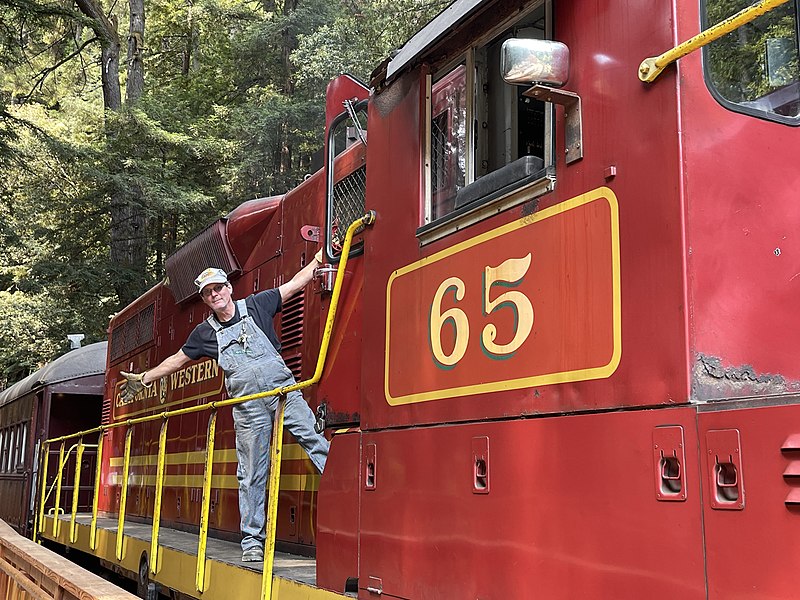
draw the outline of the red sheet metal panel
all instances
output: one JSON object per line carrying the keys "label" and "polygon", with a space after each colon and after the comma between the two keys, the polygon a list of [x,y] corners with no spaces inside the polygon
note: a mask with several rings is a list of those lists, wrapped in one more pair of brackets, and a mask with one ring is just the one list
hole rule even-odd
{"label": "red sheet metal panel", "polygon": [[[796,541],[800,536],[800,513],[793,498],[800,486],[791,466],[800,458],[800,447],[791,440],[800,432],[800,406],[795,405],[706,412],[699,415],[699,442],[702,457],[703,509],[705,528],[709,600],[731,600],[792,599],[797,597],[797,584],[790,575],[800,569],[800,556],[796,551]],[[714,466],[720,463],[735,464],[735,471],[728,469],[728,478],[721,478]]]}
{"label": "red sheet metal panel", "polygon": [[[566,382],[610,377],[620,362],[621,346],[618,207],[616,198],[609,188],[602,188],[495,229],[395,271],[387,284],[386,402],[397,405]],[[553,248],[561,250],[553,257]]]}
{"label": "red sheet metal panel", "polygon": [[[690,396],[686,337],[688,328],[684,274],[683,210],[681,193],[679,128],[675,79],[666,74],[657,86],[644,87],[636,77],[637,64],[655,48],[667,48],[674,42],[670,4],[604,4],[602,10],[585,2],[555,4],[554,37],[570,46],[571,74],[566,88],[582,97],[584,158],[567,166],[564,160],[563,113],[558,107],[555,118],[555,190],[422,246],[416,234],[424,201],[425,67],[401,76],[392,87],[377,93],[370,106],[370,143],[368,147],[368,207],[377,211],[378,219],[366,240],[364,318],[365,337],[362,429],[374,429],[411,424],[451,422],[518,415],[582,411],[603,408],[686,403]],[[407,292],[392,319],[406,309],[408,316],[401,326],[386,332],[387,302],[395,302],[388,284],[402,269],[430,261],[441,253],[600,188],[609,188],[619,203],[620,354],[618,367],[605,378],[556,382],[537,381],[523,387],[509,386],[488,394],[458,394],[425,402],[393,404],[391,397],[441,387],[441,380],[456,374],[418,368],[430,350],[426,336],[414,335],[426,327],[437,286],[447,277],[464,278],[469,261],[457,266],[450,262],[435,282],[420,280],[416,297]],[[490,321],[480,314],[481,270],[486,266],[497,266],[499,258],[524,258],[525,243],[531,249],[532,265],[523,285],[553,285],[557,280],[539,279],[537,268],[561,264],[572,253],[589,252],[580,258],[585,266],[597,266],[594,246],[587,246],[581,231],[545,249],[537,246],[539,230],[533,225],[527,240],[510,243],[515,253],[485,261],[482,256],[471,256],[475,272],[465,295],[477,286],[477,294],[458,302],[472,302],[469,318],[479,337],[467,350],[464,381],[487,380],[484,368],[478,368],[481,332]],[[507,381],[530,374],[555,371],[561,358],[577,360],[582,348],[573,353],[563,349],[567,334],[545,348],[518,350],[531,358],[524,368],[497,363],[495,369]],[[497,343],[508,343],[502,331],[514,317],[512,309],[495,310],[498,321]],[[384,370],[376,366],[376,359],[389,349],[389,401]],[[394,335],[403,336],[407,356],[396,359]],[[457,306],[450,290],[444,310]],[[442,325],[443,336],[451,335],[452,320]],[[400,378],[393,370],[397,359],[405,374]],[[538,297],[553,298],[559,295],[545,289]],[[594,303],[581,298],[581,306],[594,307]],[[498,253],[501,242],[488,251]],[[596,323],[607,328],[607,319]]]}
{"label": "red sheet metal panel", "polygon": [[354,431],[334,435],[324,477],[321,481],[319,496],[317,524],[317,585],[327,590],[343,592],[348,579],[358,578],[358,542],[359,520],[360,470],[361,435],[359,430]]}
{"label": "red sheet metal panel", "polygon": [[[361,492],[360,587],[364,589],[370,579],[380,580],[384,595],[406,598],[481,599],[537,598],[560,599],[705,599],[700,486],[694,408],[672,409],[556,417],[364,433],[364,447],[376,444],[376,487]],[[660,502],[654,489],[653,432],[664,427],[680,427],[685,434],[686,461],[680,465],[686,484],[686,499],[679,502]],[[488,493],[475,493],[475,439],[489,440],[485,473],[490,483]]]}
{"label": "red sheet metal panel", "polygon": [[[693,369],[693,395],[699,399],[739,397],[792,392],[800,389],[800,363],[797,359],[796,341],[800,335],[800,314],[797,310],[800,282],[797,258],[800,253],[800,240],[796,233],[800,210],[796,192],[800,179],[796,166],[797,128],[730,111],[714,100],[703,79],[702,54],[698,51],[682,59],[677,71],[680,75],[681,120],[683,124],[683,177],[687,210],[687,262],[692,318],[690,350]],[[698,33],[698,2],[684,2],[679,11],[679,40]]]}

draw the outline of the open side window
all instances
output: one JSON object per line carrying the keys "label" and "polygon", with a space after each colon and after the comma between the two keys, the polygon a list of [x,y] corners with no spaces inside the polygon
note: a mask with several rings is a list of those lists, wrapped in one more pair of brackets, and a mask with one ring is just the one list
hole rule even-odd
{"label": "open side window", "polygon": [[514,194],[519,190],[533,188],[533,196],[553,189],[552,105],[524,95],[524,89],[505,83],[501,75],[501,45],[510,38],[546,39],[547,23],[544,5],[539,5],[519,19],[515,24],[495,33],[488,42],[470,48],[455,62],[433,72],[429,79],[428,108],[425,170],[426,178],[426,196],[418,234],[423,243],[437,239],[455,230],[530,198],[531,194]]}

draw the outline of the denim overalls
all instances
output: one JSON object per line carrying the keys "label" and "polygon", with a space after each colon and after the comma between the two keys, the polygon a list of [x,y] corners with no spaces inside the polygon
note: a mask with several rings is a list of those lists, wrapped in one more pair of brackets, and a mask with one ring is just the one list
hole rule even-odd
{"label": "denim overalls", "polygon": [[[273,417],[277,408],[278,396],[269,396],[233,406],[238,465],[237,472],[243,551],[263,547],[265,536],[265,498]],[[264,332],[259,328],[248,314],[245,301],[239,299],[236,303],[242,320],[232,326],[222,327],[213,313],[206,319],[215,331],[219,349],[217,361],[224,373],[228,397],[233,398],[263,392],[295,383],[293,375]],[[284,417],[285,426],[304,449],[318,470],[323,472],[329,448],[329,442],[314,430],[315,418],[299,390],[287,394]]]}

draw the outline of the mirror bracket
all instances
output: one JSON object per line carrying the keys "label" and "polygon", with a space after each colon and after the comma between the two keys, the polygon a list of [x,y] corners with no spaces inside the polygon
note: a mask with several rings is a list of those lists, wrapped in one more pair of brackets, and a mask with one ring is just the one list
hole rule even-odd
{"label": "mirror bracket", "polygon": [[583,159],[581,98],[578,94],[563,90],[559,90],[543,85],[534,85],[522,93],[524,96],[564,106],[566,163],[570,163]]}

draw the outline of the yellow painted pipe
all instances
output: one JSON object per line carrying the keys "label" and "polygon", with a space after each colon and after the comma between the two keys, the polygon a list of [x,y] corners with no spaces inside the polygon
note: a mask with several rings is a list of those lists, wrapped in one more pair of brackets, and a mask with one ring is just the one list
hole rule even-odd
{"label": "yellow painted pipe", "polygon": [[168,421],[165,417],[162,424],[159,436],[159,443],[154,502],[154,507],[151,540],[150,557],[150,571],[153,576],[157,573],[158,561],[158,541],[164,479]]}
{"label": "yellow painted pipe", "polygon": [[284,418],[286,395],[281,395],[278,400],[278,404],[273,425],[271,442],[268,490],[267,525],[262,576],[262,583],[261,600],[270,600],[272,595],[273,568],[277,525],[277,519],[283,433]]}
{"label": "yellow painted pipe", "polygon": [[76,454],[76,462],[74,480],[71,517],[70,524],[70,531],[69,538],[71,543],[75,542],[77,538],[76,531],[76,517],[77,513],[80,489],[81,466],[84,449],[83,438],[80,438]]}
{"label": "yellow painted pipe", "polygon": [[128,484],[130,461],[131,444],[133,429],[129,428],[126,434],[124,450],[123,468],[120,503],[119,508],[116,544],[116,557],[119,562],[123,557],[123,544],[124,522],[126,507],[128,488]]}
{"label": "yellow painted pipe", "polygon": [[38,523],[34,529],[34,540],[38,542],[38,533],[44,532],[44,516],[46,497],[46,485],[47,473],[49,465],[49,444],[44,442],[41,447],[42,454],[41,459],[42,468],[41,469],[39,475],[41,481],[40,492],[40,503],[38,515]]}
{"label": "yellow painted pipe", "polygon": [[681,58],[723,36],[743,25],[789,1],[787,0],[761,0],[715,25],[666,52],[658,56],[645,59],[640,65],[638,74],[641,81],[646,82],[653,82],[667,66]]}
{"label": "yellow painted pipe", "polygon": [[97,547],[97,519],[102,468],[103,443],[104,433],[102,430],[99,435],[96,456],[95,478],[92,507],[92,517],[90,527],[90,548],[95,551]]}
{"label": "yellow painted pipe", "polygon": [[209,420],[207,433],[206,454],[203,485],[197,558],[196,583],[196,589],[201,593],[205,591],[205,572],[207,537],[209,521],[209,516],[214,446],[217,411],[212,410]]}
{"label": "yellow painted pipe", "polygon": [[60,448],[59,459],[59,468],[56,481],[56,493],[54,506],[55,506],[53,526],[52,532],[55,539],[58,537],[58,533],[60,522],[58,515],[58,511],[60,503],[60,499],[62,482],[65,448],[65,442],[62,441]]}

